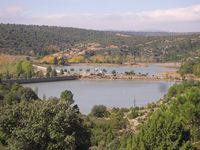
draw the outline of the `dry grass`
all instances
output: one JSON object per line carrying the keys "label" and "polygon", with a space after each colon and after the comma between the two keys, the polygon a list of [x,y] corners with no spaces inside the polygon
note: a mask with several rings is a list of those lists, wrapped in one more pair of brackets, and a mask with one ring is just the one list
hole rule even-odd
{"label": "dry grass", "polygon": [[16,61],[16,57],[14,56],[7,55],[1,54],[0,57],[0,64],[1,66],[4,65],[12,63],[15,61]]}
{"label": "dry grass", "polygon": [[23,56],[14,56],[2,54],[0,54],[0,73],[6,73],[7,71],[11,73],[15,71],[14,68],[15,70],[15,65],[16,61],[25,59],[25,57]]}

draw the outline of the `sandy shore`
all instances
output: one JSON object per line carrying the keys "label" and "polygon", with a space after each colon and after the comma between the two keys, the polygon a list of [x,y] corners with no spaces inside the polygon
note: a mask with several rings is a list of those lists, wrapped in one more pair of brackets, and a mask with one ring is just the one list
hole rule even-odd
{"label": "sandy shore", "polygon": [[140,67],[146,67],[149,65],[147,63],[143,63],[131,64],[117,64],[103,63],[75,63],[68,65],[71,66],[105,66],[116,67],[125,66]]}
{"label": "sandy shore", "polygon": [[171,68],[176,68],[176,69],[180,68],[181,64],[180,62],[171,62],[169,63],[157,63],[160,67]]}
{"label": "sandy shore", "polygon": [[129,80],[134,80],[138,81],[136,80],[149,81],[165,81],[174,82],[178,82],[182,80],[179,78],[171,78],[157,77],[158,76],[152,77],[147,77],[149,76],[145,77],[133,76],[131,77],[114,77],[116,78],[103,77],[99,78],[95,77],[81,77],[79,80],[95,81],[105,81],[120,80],[124,80],[131,81]]}
{"label": "sandy shore", "polygon": [[139,67],[148,67],[148,65],[153,64],[157,65],[161,67],[170,68],[179,68],[181,64],[180,62],[169,62],[165,63],[144,63],[128,64],[118,64],[102,63],[73,63],[68,66],[106,66],[117,67],[124,66]]}
{"label": "sandy shore", "polygon": [[115,78],[117,79],[103,78],[98,79],[100,78],[96,79],[98,78],[91,78],[93,79],[89,78],[81,78],[78,80],[87,81],[142,81],[140,80],[145,81],[160,81],[175,82],[179,82],[182,80],[168,79],[156,79],[144,78],[146,79],[141,78],[127,79],[123,79]]}

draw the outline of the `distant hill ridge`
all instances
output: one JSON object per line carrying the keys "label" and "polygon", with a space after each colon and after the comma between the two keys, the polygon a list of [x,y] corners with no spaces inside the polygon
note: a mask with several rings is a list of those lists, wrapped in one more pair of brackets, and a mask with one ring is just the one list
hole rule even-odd
{"label": "distant hill ridge", "polygon": [[[180,60],[189,56],[195,56],[199,55],[200,39],[200,33],[185,33],[151,32],[143,32],[121,31],[99,31],[66,27],[47,26],[29,25],[5,24],[0,24],[0,52],[14,55],[19,54],[34,56],[42,56],[68,50],[69,51],[73,48],[80,49],[84,50],[85,46],[89,43],[96,43],[100,45],[101,51],[90,52],[88,55],[117,55],[121,57],[129,55],[133,56],[139,61],[169,61]],[[116,48],[109,48],[111,47],[118,47]]]}

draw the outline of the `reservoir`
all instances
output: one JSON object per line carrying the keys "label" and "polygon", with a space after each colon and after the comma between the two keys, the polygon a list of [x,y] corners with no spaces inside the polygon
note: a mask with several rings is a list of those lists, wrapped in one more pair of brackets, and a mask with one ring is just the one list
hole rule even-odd
{"label": "reservoir", "polygon": [[54,97],[59,97],[61,92],[65,90],[71,90],[74,95],[75,104],[78,104],[79,108],[82,113],[87,114],[91,111],[91,108],[95,105],[101,104],[107,106],[108,108],[117,107],[130,107],[134,105],[134,101],[136,102],[136,106],[143,106],[151,102],[155,102],[164,96],[168,92],[169,87],[173,85],[173,82],[161,81],[151,81],[133,80],[129,81],[121,80],[99,81],[92,81],[74,80],[72,81],[63,81],[55,82],[41,83],[25,84],[22,86],[32,88],[37,93],[40,98],[47,97],[45,98]]}
{"label": "reservoir", "polygon": [[[72,73],[80,73],[82,71],[90,70],[88,71],[93,72],[105,70],[108,72],[106,73],[110,73],[114,70],[118,73],[123,73],[127,71],[133,71],[138,74],[139,73],[143,74],[154,75],[165,72],[173,72],[177,71],[177,68],[169,68],[161,66],[161,64],[149,64],[146,66],[137,66],[139,67],[131,66],[98,66],[93,65],[87,66],[80,65],[68,66],[59,66],[54,68],[59,71],[61,69],[69,71]],[[71,71],[72,70],[74,71]]]}

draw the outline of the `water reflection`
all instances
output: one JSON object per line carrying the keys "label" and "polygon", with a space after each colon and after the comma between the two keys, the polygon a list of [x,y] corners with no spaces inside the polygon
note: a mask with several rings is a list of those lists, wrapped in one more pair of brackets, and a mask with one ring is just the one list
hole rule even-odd
{"label": "water reflection", "polygon": [[158,86],[159,84],[159,89],[160,93],[164,93],[168,90],[168,86],[164,83],[159,83]]}

